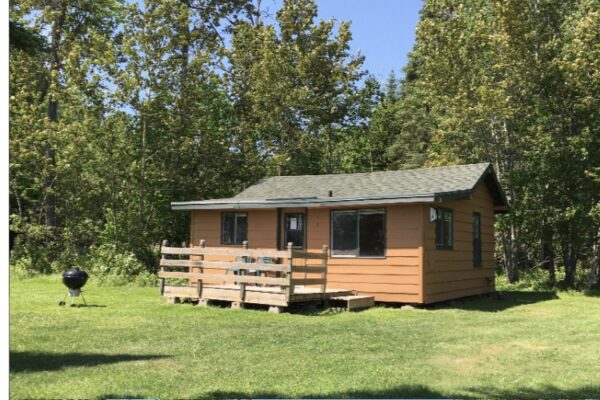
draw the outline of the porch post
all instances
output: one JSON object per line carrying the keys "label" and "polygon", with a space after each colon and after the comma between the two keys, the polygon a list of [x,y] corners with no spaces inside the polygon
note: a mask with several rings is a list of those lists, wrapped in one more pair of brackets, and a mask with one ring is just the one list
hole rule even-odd
{"label": "porch post", "polygon": [[[160,278],[159,283],[159,289],[161,297],[164,294],[165,278]],[[162,248],[167,246],[167,240],[163,240],[162,243],[160,251],[162,260],[166,259],[166,257],[163,253],[162,255]],[[164,267],[161,262],[160,271],[162,272],[164,271]]]}
{"label": "porch post", "polygon": [[[202,296],[203,284],[203,280],[198,278],[197,283],[197,292],[199,300],[200,300]],[[205,255],[201,254],[198,259],[199,259],[201,265],[198,270],[201,273],[203,273],[203,264],[204,256]],[[203,238],[199,243],[200,248],[204,248],[205,246],[205,241]]]}
{"label": "porch post", "polygon": [[293,243],[289,242],[287,245],[288,256],[288,260],[290,267],[289,277],[288,282],[289,280],[289,285],[285,290],[286,297],[286,301],[289,303],[291,296],[293,293],[294,288],[293,287],[294,283],[293,282]]}
{"label": "porch post", "polygon": [[322,265],[325,271],[321,273],[321,279],[323,280],[323,284],[321,286],[321,290],[323,297],[326,292],[327,276],[328,254],[328,247],[327,245],[323,245],[322,250],[323,259],[322,260]]}
{"label": "porch post", "polygon": [[[246,288],[246,283],[244,282],[240,282],[240,301],[244,303],[245,298]],[[244,250],[248,250],[248,241],[246,240],[247,241],[243,241],[242,246]],[[246,271],[242,274],[242,269],[240,269],[240,275],[243,275],[243,276],[247,275],[247,270],[243,270]],[[243,256],[246,257],[248,256]]]}

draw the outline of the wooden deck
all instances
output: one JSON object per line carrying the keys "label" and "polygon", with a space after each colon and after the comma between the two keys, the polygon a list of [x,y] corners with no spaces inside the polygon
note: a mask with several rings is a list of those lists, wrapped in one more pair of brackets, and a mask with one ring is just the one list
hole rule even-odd
{"label": "wooden deck", "polygon": [[[158,274],[161,294],[173,302],[183,299],[198,300],[202,305],[211,300],[229,301],[235,309],[245,303],[267,305],[279,312],[284,308],[296,303],[324,302],[333,297],[348,296],[354,294],[352,290],[327,288],[327,247],[320,253],[293,250],[291,242],[286,250],[264,249],[249,249],[246,241],[242,248],[223,249],[205,247],[203,240],[198,247],[167,247],[165,243],[161,249],[162,258],[160,263],[161,269]],[[169,279],[185,280],[188,284],[180,285],[166,284]],[[317,263],[307,263],[314,259]]]}
{"label": "wooden deck", "polygon": [[277,287],[251,286],[246,286],[244,299],[241,297],[241,285],[204,285],[200,298],[198,294],[197,286],[164,286],[164,296],[174,298],[183,298],[195,300],[217,300],[244,303],[259,304],[273,306],[287,307],[295,303],[322,301],[329,300],[331,297],[353,295],[352,290],[326,289],[324,293],[318,288],[304,287],[296,286],[292,295],[291,293],[288,300],[286,297],[286,293]]}

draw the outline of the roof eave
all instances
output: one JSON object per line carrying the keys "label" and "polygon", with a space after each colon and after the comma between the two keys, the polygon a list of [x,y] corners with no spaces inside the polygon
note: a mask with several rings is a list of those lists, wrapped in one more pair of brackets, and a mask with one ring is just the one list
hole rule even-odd
{"label": "roof eave", "polygon": [[222,209],[268,209],[292,207],[305,207],[310,208],[340,206],[381,205],[385,204],[408,203],[414,203],[418,202],[427,203],[434,203],[437,199],[436,194],[430,194],[426,195],[399,196],[389,197],[345,198],[338,199],[332,198],[326,198],[306,200],[253,200],[222,201],[214,202],[207,201],[197,202],[172,202],[170,207],[174,210],[199,210]]}

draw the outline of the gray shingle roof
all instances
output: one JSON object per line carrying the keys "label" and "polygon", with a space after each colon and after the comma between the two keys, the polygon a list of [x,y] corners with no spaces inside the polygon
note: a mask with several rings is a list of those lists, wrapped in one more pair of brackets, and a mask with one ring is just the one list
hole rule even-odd
{"label": "gray shingle roof", "polygon": [[429,202],[444,198],[465,196],[471,194],[478,183],[484,180],[492,193],[495,205],[506,208],[507,203],[490,163],[480,163],[467,165],[365,173],[267,177],[232,198],[176,203],[172,203],[172,209],[237,208],[273,208],[277,207],[379,204],[405,202]]}
{"label": "gray shingle roof", "polygon": [[265,198],[328,197],[328,190],[333,191],[333,197],[364,197],[377,196],[438,194],[472,190],[489,166],[487,163],[458,166],[363,173],[319,175],[283,176],[267,177],[235,196],[240,199],[249,198]]}

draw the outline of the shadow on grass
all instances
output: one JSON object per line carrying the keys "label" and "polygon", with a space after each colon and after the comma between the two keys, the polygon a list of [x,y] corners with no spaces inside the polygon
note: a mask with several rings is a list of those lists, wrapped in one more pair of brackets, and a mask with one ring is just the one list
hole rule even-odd
{"label": "shadow on grass", "polygon": [[475,388],[468,391],[473,394],[473,397],[482,398],[491,398],[506,399],[508,398],[517,399],[596,399],[600,398],[600,385],[592,386],[593,385],[577,387],[569,389],[564,389],[558,388],[552,385],[547,385],[541,388],[518,388],[510,390],[505,389],[483,388]]}
{"label": "shadow on grass", "polygon": [[[562,389],[549,385],[538,389],[524,388],[517,388],[509,390],[490,388],[469,388],[460,393],[444,393],[430,389],[422,385],[405,385],[383,390],[363,390],[310,394],[301,397],[304,398],[361,398],[365,399],[374,398],[412,398],[416,399],[423,398],[435,399],[440,398],[494,398],[503,399],[507,398],[530,399],[566,399],[600,398],[600,386],[588,386],[569,389]],[[260,398],[267,399],[296,397],[292,395],[271,391],[244,392],[238,391],[214,391],[192,397],[194,399],[223,399],[246,398]]]}
{"label": "shadow on grass", "polygon": [[76,304],[72,305],[68,304],[62,305],[59,304],[59,306],[67,308],[104,308],[108,307],[106,305],[92,304]]}
{"label": "shadow on grass", "polygon": [[503,291],[491,295],[472,297],[454,300],[442,303],[432,305],[428,308],[435,309],[448,308],[466,310],[479,311],[496,312],[501,311],[518,306],[537,303],[545,301],[557,299],[558,297],[555,291]]}
{"label": "shadow on grass", "polygon": [[165,358],[168,356],[160,355],[113,354],[75,353],[58,353],[36,352],[20,352],[10,351],[10,372],[14,373],[46,371],[53,371],[73,367],[91,367],[103,364],[107,364],[132,361],[149,360]]}

